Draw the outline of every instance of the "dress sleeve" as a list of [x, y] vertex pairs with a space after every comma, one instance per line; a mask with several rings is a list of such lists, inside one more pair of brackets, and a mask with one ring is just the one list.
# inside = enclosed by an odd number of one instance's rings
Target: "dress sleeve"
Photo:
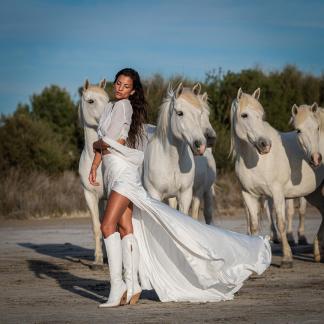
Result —
[[133, 110], [131, 105], [130, 102], [125, 100], [125, 101], [122, 102], [123, 106], [123, 112], [123, 116], [121, 116], [121, 120], [123, 120], [123, 122], [121, 126], [120, 134], [118, 139], [122, 139], [126, 140], [127, 139], [130, 128], [131, 122], [132, 122], [132, 118]]
[[125, 140], [127, 139], [132, 119], [133, 110], [129, 100], [121, 100], [116, 103], [112, 109], [112, 114], [110, 123], [108, 128], [103, 139], [105, 142], [105, 137], [115, 140], [123, 139]]

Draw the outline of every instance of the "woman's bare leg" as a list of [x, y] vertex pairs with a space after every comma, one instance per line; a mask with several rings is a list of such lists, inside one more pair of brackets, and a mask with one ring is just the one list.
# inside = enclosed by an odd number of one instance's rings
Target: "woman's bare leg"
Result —
[[133, 206], [132, 202], [131, 201], [125, 211], [120, 218], [118, 224], [118, 229], [121, 236], [121, 238], [133, 232], [132, 218]]
[[[131, 201], [126, 197], [114, 191], [112, 191], [109, 196], [101, 225], [101, 230], [104, 238], [106, 238], [117, 231], [117, 225], [125, 212]], [[131, 223], [131, 212], [130, 216], [125, 219], [122, 226], [126, 230], [130, 229], [127, 225], [127, 219], [130, 219], [130, 225]]]

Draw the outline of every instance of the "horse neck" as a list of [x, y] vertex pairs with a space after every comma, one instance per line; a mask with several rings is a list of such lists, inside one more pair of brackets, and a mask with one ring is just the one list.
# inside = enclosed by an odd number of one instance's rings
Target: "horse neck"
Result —
[[234, 136], [233, 141], [232, 145], [233, 145], [232, 149], [232, 153], [235, 160], [239, 160], [241, 156], [250, 157], [248, 156], [254, 157], [256, 152], [256, 149], [248, 142], [239, 138], [235, 133]]
[[93, 142], [97, 141], [98, 139], [97, 129], [92, 127], [84, 126], [84, 141], [85, 139], [84, 151], [86, 151], [88, 155], [92, 156], [94, 155], [92, 146]]
[[180, 161], [187, 155], [186, 152], [188, 148], [188, 144], [185, 141], [177, 139], [171, 132], [168, 132], [166, 139], [164, 142], [164, 149], [166, 153], [167, 151], [172, 161], [173, 160]]

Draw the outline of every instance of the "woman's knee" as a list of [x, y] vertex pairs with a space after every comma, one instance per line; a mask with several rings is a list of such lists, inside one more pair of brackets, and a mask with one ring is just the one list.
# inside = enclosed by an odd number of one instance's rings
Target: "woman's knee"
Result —
[[127, 235], [130, 234], [134, 233], [133, 232], [133, 228], [131, 227], [127, 228], [121, 227], [119, 225], [118, 230], [119, 231], [121, 238], [122, 238]]
[[115, 232], [116, 232], [117, 228], [117, 224], [109, 222], [102, 222], [100, 228], [102, 233], [104, 238], [105, 238], [111, 234]]

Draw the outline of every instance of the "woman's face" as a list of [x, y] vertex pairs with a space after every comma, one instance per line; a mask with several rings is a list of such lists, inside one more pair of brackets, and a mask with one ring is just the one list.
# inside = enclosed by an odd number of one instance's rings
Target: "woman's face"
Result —
[[114, 84], [114, 90], [115, 98], [118, 100], [124, 99], [128, 99], [130, 95], [133, 95], [135, 91], [133, 88], [133, 80], [129, 77], [124, 75], [120, 75]]

